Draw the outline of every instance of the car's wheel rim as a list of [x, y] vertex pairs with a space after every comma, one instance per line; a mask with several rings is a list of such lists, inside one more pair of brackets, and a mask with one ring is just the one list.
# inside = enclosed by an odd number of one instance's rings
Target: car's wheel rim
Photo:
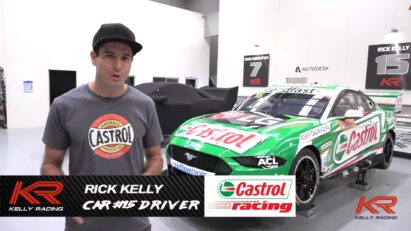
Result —
[[315, 167], [313, 161], [308, 158], [306, 158], [300, 161], [295, 174], [296, 178], [296, 192], [297, 196], [301, 202], [306, 202], [310, 200], [311, 200], [315, 192], [317, 185], [317, 175]]
[[386, 164], [390, 164], [391, 161], [393, 156], [393, 143], [391, 139], [387, 139], [386, 143], [384, 147], [384, 160]]

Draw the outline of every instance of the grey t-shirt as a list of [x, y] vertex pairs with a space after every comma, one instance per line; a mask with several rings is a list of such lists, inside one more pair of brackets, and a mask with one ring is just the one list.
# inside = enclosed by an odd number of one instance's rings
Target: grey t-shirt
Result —
[[[52, 147], [64, 150], [69, 148], [69, 175], [141, 175], [144, 168], [144, 149], [159, 145], [163, 139], [153, 100], [136, 89], [129, 87], [122, 96], [115, 98], [104, 98], [93, 93], [87, 85], [83, 85], [55, 99], [49, 113], [43, 137], [43, 142]], [[93, 230], [93, 224], [104, 223], [103, 220], [127, 220], [126, 227], [143, 228], [149, 226], [148, 218], [86, 218], [86, 224], [82, 228], [91, 225], [87, 230]], [[76, 225], [72, 220], [68, 219], [66, 228]], [[110, 227], [107, 223], [106, 228]]]

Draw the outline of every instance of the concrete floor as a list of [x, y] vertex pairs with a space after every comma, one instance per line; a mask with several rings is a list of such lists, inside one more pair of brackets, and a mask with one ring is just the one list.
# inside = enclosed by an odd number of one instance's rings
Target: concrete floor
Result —
[[[168, 217], [151, 217], [152, 230], [236, 230], [271, 230], [276, 229], [289, 231], [294, 230], [362, 230], [408, 230], [411, 225], [411, 155], [409, 156], [395, 156], [389, 170], [381, 170], [373, 169], [368, 172], [367, 179], [372, 189], [366, 192], [347, 187], [348, 183], [354, 181], [355, 177], [331, 180], [321, 182], [319, 195], [316, 201], [317, 213], [310, 217], [298, 215], [294, 218], [202, 218]], [[38, 175], [44, 149], [44, 145], [41, 140], [43, 128], [35, 128], [31, 129], [14, 129], [8, 130], [0, 129], [0, 175]], [[354, 220], [356, 209], [360, 196], [366, 196], [367, 200], [377, 196], [394, 196], [398, 197], [398, 204], [392, 209], [396, 212], [397, 220]], [[34, 217], [0, 217], [0, 230], [10, 231], [19, 230], [36, 230], [47, 231], [64, 230], [64, 218]], [[67, 160], [62, 167], [67, 173]], [[361, 215], [371, 215], [368, 211]], [[0, 194], [0, 203], [4, 202]]]

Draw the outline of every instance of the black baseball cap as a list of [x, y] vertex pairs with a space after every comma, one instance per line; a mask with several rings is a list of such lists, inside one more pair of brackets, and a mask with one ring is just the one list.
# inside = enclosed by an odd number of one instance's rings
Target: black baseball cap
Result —
[[133, 32], [129, 28], [124, 25], [120, 23], [111, 23], [107, 24], [102, 24], [100, 28], [95, 35], [93, 39], [93, 44], [92, 44], [94, 52], [97, 52], [102, 45], [107, 42], [122, 42], [129, 45], [131, 47], [133, 56], [137, 53], [142, 49], [142, 45], [135, 41], [135, 36]]

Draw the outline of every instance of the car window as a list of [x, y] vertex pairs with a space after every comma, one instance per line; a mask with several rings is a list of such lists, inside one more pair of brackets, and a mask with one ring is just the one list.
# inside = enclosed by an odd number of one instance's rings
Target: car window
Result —
[[236, 108], [236, 110], [245, 111], [258, 112], [274, 116], [283, 115], [291, 115], [307, 117], [314, 118], [320, 118], [329, 102], [329, 97], [323, 96], [318, 98], [314, 95], [310, 94], [288, 93], [282, 93], [274, 92], [272, 93], [268, 93], [258, 94], [254, 95], [247, 100]]
[[330, 114], [330, 116], [344, 116], [347, 110], [350, 109], [354, 109], [356, 105], [355, 101], [355, 97], [353, 93], [354, 92], [345, 92], [347, 93], [343, 93], [342, 97], [337, 100], [333, 109]]
[[351, 91], [347, 91], [342, 93], [342, 97], [339, 98], [335, 104], [334, 108], [333, 109], [330, 113], [329, 117], [336, 116], [344, 116], [347, 110], [350, 109], [358, 110], [364, 113], [364, 115], [368, 114], [373, 111], [375, 110], [375, 103], [370, 99], [364, 95], [361, 94], [357, 92]]

